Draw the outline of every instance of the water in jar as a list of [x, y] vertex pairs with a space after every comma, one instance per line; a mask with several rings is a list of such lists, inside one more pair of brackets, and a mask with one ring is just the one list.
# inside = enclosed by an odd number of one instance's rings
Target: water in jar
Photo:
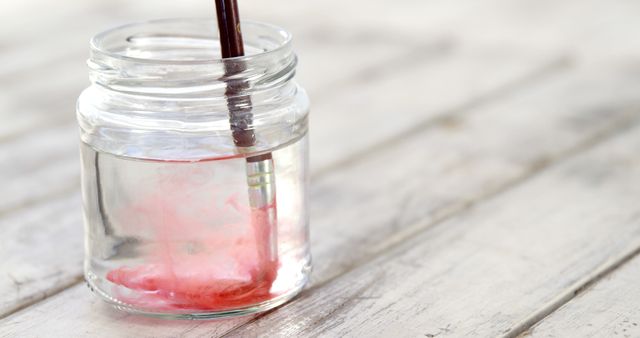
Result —
[[[310, 265], [308, 245], [306, 195], [307, 135], [272, 152], [274, 170], [277, 217], [271, 229], [264, 229], [265, 225], [256, 221], [256, 209], [250, 202], [246, 157], [209, 158], [193, 161], [140, 159], [97, 151], [85, 143], [81, 143], [86, 239], [85, 271], [88, 283], [100, 295], [125, 310], [154, 314], [183, 314], [193, 316], [254, 308], [286, 300], [305, 284]], [[278, 253], [274, 264], [268, 267], [263, 256], [270, 249]], [[273, 243], [263, 234], [273, 230]]]

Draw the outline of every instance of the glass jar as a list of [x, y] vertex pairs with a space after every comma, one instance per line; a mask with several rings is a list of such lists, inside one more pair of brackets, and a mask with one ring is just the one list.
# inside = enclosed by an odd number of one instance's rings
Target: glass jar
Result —
[[242, 25], [247, 56], [221, 60], [215, 20], [174, 19], [128, 25], [101, 33], [91, 40], [90, 74], [91, 84], [79, 97], [76, 115], [80, 125], [85, 234], [85, 277], [91, 289], [117, 308], [131, 312], [170, 318], [208, 318], [258, 312], [278, 306], [297, 294], [307, 281], [310, 270], [307, 199], [308, 179], [308, 99], [304, 91], [294, 80], [296, 61], [289, 33], [271, 25], [248, 22]]

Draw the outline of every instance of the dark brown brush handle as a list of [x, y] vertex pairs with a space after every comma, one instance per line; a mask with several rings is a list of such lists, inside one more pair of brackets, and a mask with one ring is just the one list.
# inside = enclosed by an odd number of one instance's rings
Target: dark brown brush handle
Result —
[[[267, 295], [273, 281], [277, 278], [278, 262], [277, 237], [277, 218], [274, 167], [271, 152], [262, 155], [246, 157], [247, 179], [249, 194], [249, 200], [252, 210], [252, 221], [256, 238], [258, 259], [260, 268], [254, 277], [261, 284], [260, 289], [265, 289]], [[229, 120], [235, 147], [250, 147], [255, 145], [255, 134], [252, 128], [253, 119], [251, 97], [244, 92], [248, 89], [248, 84], [241, 80], [228, 80], [225, 93], [229, 114]], [[237, 0], [216, 0], [216, 6], [222, 58], [229, 58], [243, 56], [244, 52]], [[227, 78], [246, 70], [246, 65], [242, 62], [225, 62], [225, 74]]]
[[236, 0], [216, 0], [216, 7], [221, 47], [222, 58], [227, 58], [240, 56], [244, 56], [244, 52], [242, 36], [240, 28], [240, 24], [238, 6]]
[[[247, 83], [235, 83], [229, 82], [225, 93], [230, 115], [230, 124], [235, 145], [239, 147], [252, 147], [255, 143], [255, 134], [251, 127], [253, 116], [251, 112], [251, 101], [250, 96], [241, 94], [243, 90], [247, 89]], [[244, 50], [238, 10], [237, 0], [215, 0], [221, 49], [222, 58], [228, 58], [244, 56]], [[246, 70], [245, 66], [241, 63], [234, 64], [225, 64], [225, 72], [226, 76], [231, 76]], [[256, 162], [272, 158], [271, 153], [246, 158], [248, 162]]]

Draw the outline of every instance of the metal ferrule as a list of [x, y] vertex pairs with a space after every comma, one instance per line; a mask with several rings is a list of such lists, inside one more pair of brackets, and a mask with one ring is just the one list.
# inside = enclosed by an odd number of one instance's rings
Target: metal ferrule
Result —
[[275, 201], [275, 183], [274, 164], [272, 159], [255, 162], [247, 162], [246, 166], [247, 170], [247, 181], [249, 189], [249, 197], [251, 207], [256, 208], [263, 208], [274, 205]]

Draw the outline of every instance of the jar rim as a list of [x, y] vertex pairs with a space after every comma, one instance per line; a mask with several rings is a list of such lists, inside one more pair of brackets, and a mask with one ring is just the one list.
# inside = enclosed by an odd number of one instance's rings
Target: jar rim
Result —
[[112, 28], [101, 32], [97, 34], [90, 39], [90, 46], [92, 53], [97, 53], [109, 58], [112, 58], [127, 62], [131, 62], [147, 64], [201, 65], [222, 64], [225, 62], [246, 62], [276, 54], [290, 47], [292, 39], [292, 34], [281, 27], [271, 24], [257, 21], [245, 20], [241, 22], [242, 27], [248, 27], [271, 32], [282, 38], [274, 48], [242, 56], [228, 58], [222, 59], [222, 57], [203, 58], [192, 60], [148, 58], [125, 55], [120, 51], [116, 51], [110, 50], [104, 46], [104, 41], [110, 36], [128, 29], [139, 28], [152, 25], [191, 23], [210, 23], [215, 29], [211, 31], [213, 37], [217, 39], [217, 24], [216, 20], [207, 18], [168, 18], [166, 19], [157, 19], [131, 23], [118, 26]]

